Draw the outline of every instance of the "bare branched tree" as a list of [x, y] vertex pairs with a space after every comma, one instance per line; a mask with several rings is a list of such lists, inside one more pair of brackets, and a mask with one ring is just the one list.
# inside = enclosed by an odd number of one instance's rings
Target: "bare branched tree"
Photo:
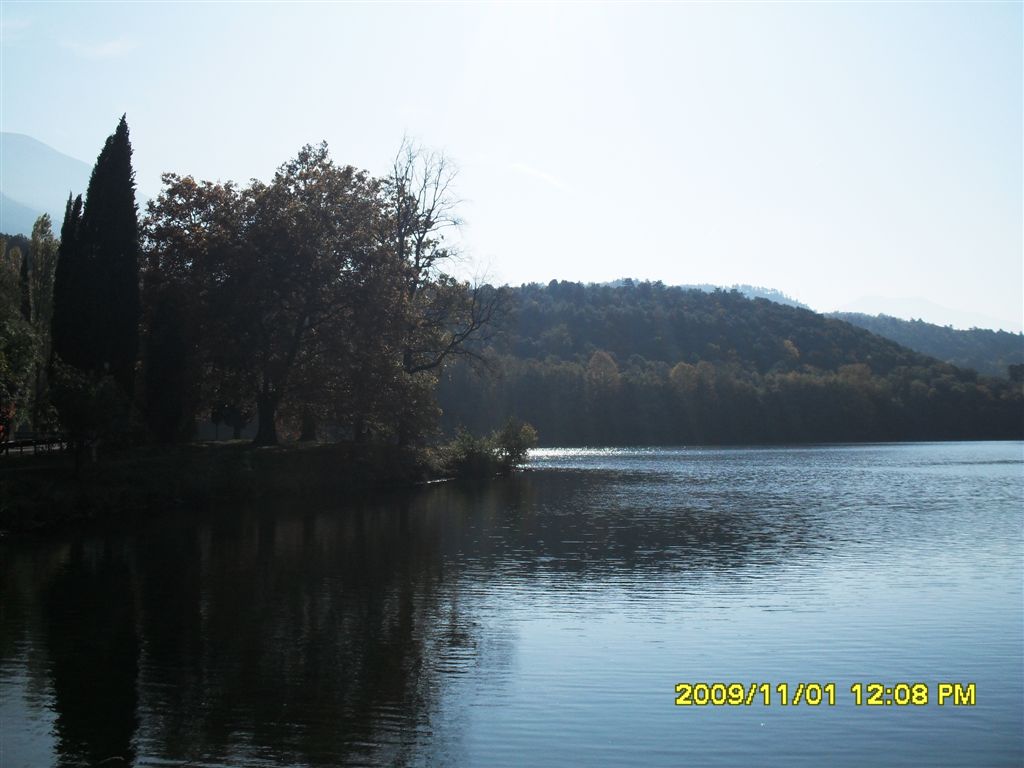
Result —
[[463, 224], [456, 211], [460, 201], [453, 190], [458, 168], [443, 154], [426, 150], [405, 138], [395, 158], [391, 173], [381, 186], [386, 214], [380, 234], [381, 243], [391, 250], [406, 272], [406, 295], [408, 303], [408, 338], [403, 352], [402, 367], [409, 375], [439, 369], [450, 357], [459, 356], [481, 361], [480, 350], [493, 331], [494, 325], [506, 304], [504, 291], [483, 284], [460, 281], [450, 275], [447, 266], [460, 255], [446, 238]]
[[400, 262], [408, 266], [408, 292], [411, 299], [424, 284], [437, 275], [444, 263], [457, 255], [445, 241], [446, 234], [459, 228], [462, 222], [455, 211], [461, 201], [454, 195], [454, 184], [458, 171], [452, 162], [442, 153], [425, 150], [405, 137], [394, 160], [391, 172], [382, 186], [384, 208], [387, 213], [380, 235], [381, 243], [391, 248]]

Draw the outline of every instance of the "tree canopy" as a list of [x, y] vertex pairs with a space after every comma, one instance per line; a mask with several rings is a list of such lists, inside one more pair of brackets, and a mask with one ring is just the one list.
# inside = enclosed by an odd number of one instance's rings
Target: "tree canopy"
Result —
[[[268, 185], [255, 181], [243, 188], [167, 174], [163, 193], [151, 203], [145, 229], [147, 306], [166, 308], [150, 320], [148, 371], [178, 366], [166, 362], [167, 355], [190, 356], [202, 382], [195, 396], [177, 399], [222, 408], [253, 403], [259, 419], [258, 444], [276, 443], [279, 415], [311, 425], [320, 422], [358, 441], [371, 433], [407, 440], [425, 434], [437, 416], [432, 404], [433, 372], [449, 357], [464, 351], [485, 326], [479, 290], [452, 278], [438, 267], [444, 255], [433, 236], [439, 221], [409, 190], [407, 177], [378, 180], [352, 167], [335, 164], [325, 144], [304, 147], [295, 158], [282, 165]], [[172, 343], [167, 320], [169, 295], [192, 306], [177, 311], [193, 320], [176, 324], [184, 338]], [[167, 403], [167, 392], [157, 395], [151, 384], [150, 410]]]

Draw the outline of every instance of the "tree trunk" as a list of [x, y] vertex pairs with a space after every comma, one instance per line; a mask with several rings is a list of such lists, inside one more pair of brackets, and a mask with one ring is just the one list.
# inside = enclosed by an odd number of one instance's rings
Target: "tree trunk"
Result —
[[276, 410], [278, 403], [278, 398], [275, 394], [263, 392], [257, 398], [258, 420], [258, 430], [253, 442], [254, 445], [278, 445], [278, 439], [276, 427]]
[[299, 439], [300, 442], [315, 442], [317, 439], [317, 425], [316, 418], [309, 410], [304, 410], [302, 414], [301, 423], [301, 431]]
[[411, 432], [408, 418], [404, 414], [399, 417], [399, 421], [397, 431], [397, 445], [401, 447], [407, 447], [411, 441], [410, 431]]
[[42, 408], [41, 404], [43, 400], [42, 385], [42, 368], [41, 364], [38, 360], [35, 364], [35, 379], [31, 421], [33, 432], [39, 433], [42, 419]]
[[[409, 422], [409, 415], [404, 407], [399, 413], [396, 434], [398, 447], [407, 447], [411, 441], [411, 428]], [[413, 364], [412, 349], [406, 348], [403, 353], [403, 369], [407, 376], [411, 375]]]

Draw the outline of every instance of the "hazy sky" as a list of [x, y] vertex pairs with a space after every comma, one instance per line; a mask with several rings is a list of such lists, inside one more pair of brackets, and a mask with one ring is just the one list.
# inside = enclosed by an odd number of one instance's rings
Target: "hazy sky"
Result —
[[384, 173], [404, 134], [445, 152], [459, 164], [465, 251], [492, 280], [514, 283], [560, 279], [600, 281], [629, 276], [673, 283], [759, 284], [782, 290], [820, 310], [845, 308], [867, 297], [918, 299], [943, 306], [925, 319], [958, 324], [967, 312], [1020, 331], [1024, 314], [1022, 3], [634, 4], [202, 4], [2, 3], [1, 130], [24, 133], [91, 164], [123, 111], [129, 116], [139, 188], [153, 196], [163, 170], [215, 179], [266, 178], [305, 143], [328, 140], [336, 160]]

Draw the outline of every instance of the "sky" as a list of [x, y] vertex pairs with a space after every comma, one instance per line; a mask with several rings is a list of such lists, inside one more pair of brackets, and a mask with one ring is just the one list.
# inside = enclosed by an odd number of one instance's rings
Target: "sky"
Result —
[[30, 3], [0, 0], [0, 131], [23, 133], [91, 164], [122, 113], [128, 113], [139, 192], [154, 197], [166, 170], [212, 180], [266, 179], [305, 144], [327, 140], [334, 159], [383, 175], [405, 136], [444, 154], [457, 165], [463, 275], [514, 284], [555, 279], [596, 282], [628, 277], [678, 284], [753, 284], [777, 289], [819, 310], [889, 311], [944, 324], [1021, 330], [1024, 319], [1024, 20], [1023, 3], [389, 3]]

